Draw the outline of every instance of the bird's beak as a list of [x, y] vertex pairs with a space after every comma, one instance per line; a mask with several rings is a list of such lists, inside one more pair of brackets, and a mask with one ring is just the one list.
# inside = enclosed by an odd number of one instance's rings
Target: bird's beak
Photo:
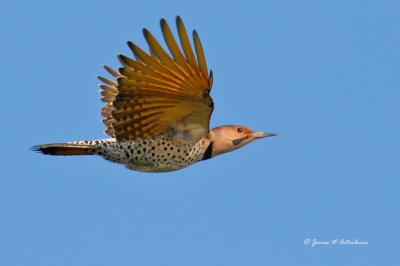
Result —
[[262, 132], [254, 132], [250, 134], [251, 137], [256, 138], [261, 138], [273, 136], [274, 136], [278, 135], [274, 133]]

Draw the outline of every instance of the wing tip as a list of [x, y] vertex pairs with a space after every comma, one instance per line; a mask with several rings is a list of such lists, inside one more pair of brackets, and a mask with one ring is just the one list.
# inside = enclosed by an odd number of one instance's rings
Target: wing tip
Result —
[[142, 31], [145, 37], [151, 33], [146, 29], [148, 28], [142, 28]]
[[124, 56], [126, 55], [120, 54], [118, 52], [117, 57], [119, 60], [122, 60], [128, 57]]
[[181, 17], [178, 15], [176, 17], [176, 24], [177, 24], [180, 23], [178, 24], [183, 24], [182, 21]]
[[132, 51], [133, 52], [135, 53], [136, 49], [137, 46], [131, 41], [128, 40], [127, 43], [128, 46]]

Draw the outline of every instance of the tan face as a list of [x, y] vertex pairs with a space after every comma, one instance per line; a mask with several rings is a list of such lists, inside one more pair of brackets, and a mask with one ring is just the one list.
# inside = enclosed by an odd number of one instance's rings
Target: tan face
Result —
[[249, 139], [250, 134], [255, 132], [243, 126], [237, 125], [228, 125], [226, 126], [217, 127], [213, 129], [211, 129], [223, 138], [227, 140], [230, 140], [234, 146], [238, 145]]
[[211, 130], [212, 134], [212, 138], [214, 143], [214, 149], [213, 156], [223, 153], [234, 150], [243, 146], [251, 142], [256, 139], [271, 136], [277, 135], [273, 133], [255, 132], [243, 126], [237, 125], [228, 125], [226, 126], [216, 127]]

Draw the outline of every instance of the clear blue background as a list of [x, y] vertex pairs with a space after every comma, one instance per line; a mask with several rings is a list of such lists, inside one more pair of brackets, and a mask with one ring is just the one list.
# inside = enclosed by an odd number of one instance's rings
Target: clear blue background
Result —
[[[0, 14], [1, 103], [0, 266], [24, 265], [258, 265], [399, 265], [400, 231], [399, 101], [400, 97], [400, 5], [398, 1], [316, 1], [309, 1], [94, 1], [9, 1], [2, 3]], [[116, 53], [130, 55], [126, 39], [146, 48], [141, 28], [146, 27], [160, 39], [159, 18], [165, 17], [176, 34], [174, 20], [180, 14], [188, 31], [197, 29], [204, 47], [209, 68], [214, 70], [213, 95], [216, 105], [211, 121], [211, 127], [227, 124], [242, 124], [254, 130], [276, 132], [280, 136], [257, 141], [239, 150], [176, 172], [161, 174], [149, 174], [131, 171], [97, 157], [53, 157], [40, 155], [28, 150], [31, 145], [75, 140], [105, 138], [99, 112], [101, 107], [95, 75], [107, 75], [100, 65], [119, 66]], [[306, 238], [327, 241], [338, 238], [367, 241], [367, 246], [304, 246]]]

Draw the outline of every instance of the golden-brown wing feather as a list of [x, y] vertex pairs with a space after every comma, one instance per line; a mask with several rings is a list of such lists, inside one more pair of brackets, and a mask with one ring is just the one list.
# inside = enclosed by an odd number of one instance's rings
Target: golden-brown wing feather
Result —
[[138, 140], [161, 135], [176, 135], [186, 139], [199, 139], [209, 133], [209, 121], [213, 108], [213, 101], [209, 94], [212, 86], [212, 72], [208, 75], [204, 53], [197, 33], [193, 31], [193, 38], [197, 59], [196, 60], [181, 19], [178, 16], [176, 20], [178, 33], [183, 52], [181, 51], [164, 19], [160, 22], [163, 35], [172, 57], [166, 52], [152, 35], [145, 28], [143, 32], [149, 47], [150, 55], [131, 42], [127, 42], [136, 60], [131, 59], [122, 55], [117, 56], [123, 67], [118, 72], [107, 67], [104, 68], [117, 79], [115, 81], [100, 77], [98, 78], [106, 85], [100, 85], [102, 96], [101, 100], [106, 103], [101, 113], [104, 117], [103, 122], [106, 126], [106, 133], [120, 141]]
[[[114, 81], [98, 76], [99, 80], [108, 85], [102, 85], [104, 84], [98, 85], [102, 88], [101, 95], [102, 95], [101, 100], [107, 104], [101, 109], [101, 114], [104, 118], [102, 121], [106, 127], [105, 133], [111, 137], [115, 137], [115, 133], [114, 131], [113, 124], [115, 121], [112, 116], [112, 112], [114, 109], [113, 104], [118, 94], [118, 88], [117, 90], [118, 82]], [[103, 66], [107, 71], [116, 78], [121, 77], [121, 74], [114, 70], [106, 66]]]

